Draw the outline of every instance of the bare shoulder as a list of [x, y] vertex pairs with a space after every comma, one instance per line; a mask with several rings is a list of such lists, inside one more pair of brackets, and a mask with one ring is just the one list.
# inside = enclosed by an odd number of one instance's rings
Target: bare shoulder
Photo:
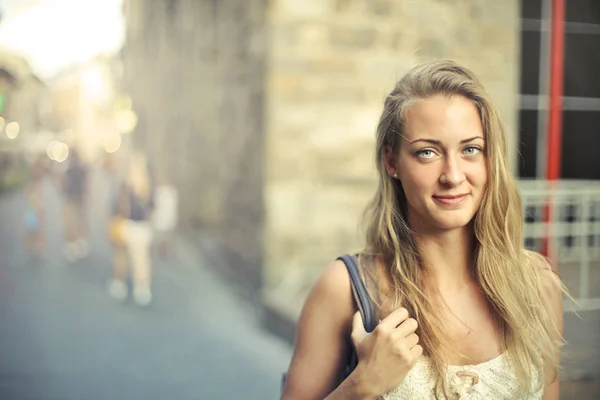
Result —
[[350, 353], [350, 337], [352, 325], [352, 320], [355, 310], [350, 279], [344, 263], [340, 261], [335, 261], [328, 265], [316, 281], [306, 300], [298, 322], [293, 356], [283, 394], [283, 399], [321, 399], [327, 396], [334, 388], [340, 377]]
[[329, 316], [334, 319], [347, 321], [349, 328], [351, 325], [352, 317], [354, 313], [354, 303], [352, 295], [351, 281], [345, 264], [341, 260], [336, 260], [328, 265], [315, 283], [307, 299], [305, 308], [313, 306], [326, 309], [323, 311], [331, 311], [334, 315]]

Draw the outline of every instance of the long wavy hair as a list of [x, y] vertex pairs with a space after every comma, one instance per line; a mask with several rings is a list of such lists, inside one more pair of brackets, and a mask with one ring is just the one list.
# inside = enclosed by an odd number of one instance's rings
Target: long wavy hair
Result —
[[540, 384], [556, 379], [559, 362], [558, 343], [554, 340], [556, 329], [544, 306], [540, 269], [544, 262], [542, 257], [523, 248], [521, 201], [516, 182], [507, 164], [507, 137], [498, 110], [476, 76], [469, 70], [451, 61], [439, 61], [418, 66], [409, 71], [396, 85], [386, 99], [376, 134], [376, 161], [379, 178], [377, 191], [365, 213], [363, 222], [366, 228], [366, 248], [361, 262], [367, 263], [366, 258], [377, 260], [383, 267], [390, 286], [389, 300], [394, 308], [404, 306], [419, 323], [418, 334], [426, 355], [429, 359], [437, 377], [436, 392], [446, 394], [445, 375], [449, 344], [443, 341], [444, 332], [439, 316], [424, 289], [423, 278], [427, 267], [419, 253], [416, 236], [407, 223], [407, 200], [400, 181], [389, 176], [385, 164], [386, 147], [397, 155], [401, 143], [407, 112], [415, 102], [437, 95], [462, 96], [472, 101], [478, 111], [484, 131], [488, 177], [487, 185], [472, 224], [475, 238], [475, 278], [490, 305], [504, 352], [519, 378], [519, 392], [523, 394], [541, 389], [532, 384], [538, 376]]

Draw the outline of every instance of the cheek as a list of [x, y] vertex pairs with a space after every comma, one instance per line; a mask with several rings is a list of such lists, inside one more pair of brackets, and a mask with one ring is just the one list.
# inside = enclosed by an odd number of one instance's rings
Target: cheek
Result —
[[426, 168], [411, 168], [409, 173], [401, 177], [402, 184], [407, 198], [412, 199], [416, 199], [431, 195], [432, 189], [436, 186], [437, 180], [436, 174]]
[[485, 163], [483, 163], [476, 168], [475, 168], [472, 174], [473, 176], [473, 183], [477, 186], [481, 188], [481, 190], [485, 189], [485, 188], [487, 184], [488, 176], [487, 167]]

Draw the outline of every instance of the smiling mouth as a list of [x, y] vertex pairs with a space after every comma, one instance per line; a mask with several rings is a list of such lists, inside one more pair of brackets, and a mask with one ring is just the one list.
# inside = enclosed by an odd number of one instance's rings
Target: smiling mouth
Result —
[[433, 196], [434, 200], [444, 205], [456, 205], [461, 203], [467, 198], [468, 194], [459, 194], [461, 195], [443, 196]]

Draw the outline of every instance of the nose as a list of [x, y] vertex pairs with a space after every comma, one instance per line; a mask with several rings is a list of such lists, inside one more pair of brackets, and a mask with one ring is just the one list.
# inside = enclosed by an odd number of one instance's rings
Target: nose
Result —
[[449, 155], [445, 158], [442, 172], [440, 176], [440, 183], [448, 186], [455, 187], [461, 184], [466, 178], [464, 173], [461, 167], [461, 161], [459, 157]]

